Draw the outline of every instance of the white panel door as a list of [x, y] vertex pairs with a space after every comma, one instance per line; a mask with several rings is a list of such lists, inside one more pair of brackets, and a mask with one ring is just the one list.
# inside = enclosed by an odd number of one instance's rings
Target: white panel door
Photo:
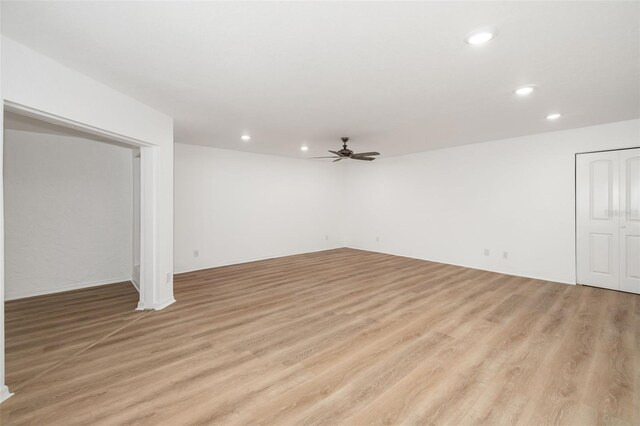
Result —
[[623, 150], [619, 152], [620, 158], [620, 258], [621, 262], [620, 281], [620, 289], [629, 292], [640, 293], [640, 147], [639, 149]]
[[619, 151], [582, 154], [577, 156], [576, 172], [577, 258], [578, 263], [577, 274], [577, 283], [619, 290], [620, 261], [619, 252], [620, 247], [619, 184]]

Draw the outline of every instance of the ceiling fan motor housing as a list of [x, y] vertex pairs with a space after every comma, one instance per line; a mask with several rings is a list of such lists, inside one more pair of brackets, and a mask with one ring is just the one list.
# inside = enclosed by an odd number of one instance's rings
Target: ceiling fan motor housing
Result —
[[343, 156], [350, 156], [353, 152], [353, 151], [348, 149], [347, 147], [347, 143], [349, 140], [349, 138], [347, 137], [342, 137], [341, 139], [343, 143], [343, 149], [338, 152]]

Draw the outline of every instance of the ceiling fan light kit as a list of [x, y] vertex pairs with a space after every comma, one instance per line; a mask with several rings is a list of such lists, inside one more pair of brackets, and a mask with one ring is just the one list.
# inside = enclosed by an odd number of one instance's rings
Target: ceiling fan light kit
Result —
[[330, 158], [334, 159], [333, 162], [337, 162], [344, 159], [348, 159], [366, 161], [372, 161], [376, 159], [373, 157], [381, 154], [378, 152], [371, 152], [355, 153], [351, 150], [347, 148], [348, 137], [342, 137], [341, 139], [343, 143], [343, 148], [338, 151], [328, 150], [334, 156], [316, 157], [312, 158]]

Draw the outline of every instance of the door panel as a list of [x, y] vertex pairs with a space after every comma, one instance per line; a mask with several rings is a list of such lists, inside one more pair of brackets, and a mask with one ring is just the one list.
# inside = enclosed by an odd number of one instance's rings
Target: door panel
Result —
[[590, 218], [593, 220], [603, 220], [610, 221], [611, 217], [610, 213], [613, 209], [613, 174], [614, 162], [610, 160], [596, 160], [590, 162], [589, 167], [590, 203]]
[[620, 151], [620, 250], [620, 267], [621, 271], [620, 284], [620, 289], [629, 292], [640, 293], [640, 149], [633, 149]]
[[634, 235], [626, 235], [626, 251], [627, 259], [635, 260], [637, 261], [626, 261], [626, 276], [629, 278], [640, 279], [640, 236]]
[[577, 283], [613, 289], [619, 289], [619, 277], [620, 273], [619, 260], [620, 245], [619, 228], [619, 171], [619, 152], [604, 152], [600, 153], [581, 154], [577, 156], [576, 172], [577, 186], [576, 198], [577, 230], [577, 256], [578, 264]]
[[606, 234], [590, 233], [590, 273], [612, 274], [611, 265], [612, 261], [611, 256], [612, 252], [611, 247], [612, 234]]

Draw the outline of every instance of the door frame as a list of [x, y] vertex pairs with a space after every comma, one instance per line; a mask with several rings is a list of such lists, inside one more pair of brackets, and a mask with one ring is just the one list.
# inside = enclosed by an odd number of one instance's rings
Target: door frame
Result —
[[577, 167], [578, 155], [587, 154], [607, 152], [631, 150], [640, 148], [640, 146], [633, 146], [631, 147], [619, 148], [577, 152], [574, 155], [574, 257], [575, 261], [574, 266], [575, 280], [575, 284], [582, 286], [583, 284], [578, 283], [578, 244], [577, 240], [578, 234], [578, 213], [577, 196], [578, 186]]
[[[156, 279], [155, 274], [157, 259], [155, 239], [157, 222], [155, 205], [157, 201], [157, 190], [154, 179], [158, 169], [157, 145], [152, 143], [102, 129], [83, 123], [52, 114], [10, 101], [4, 99], [2, 112], [7, 111], [86, 133], [106, 139], [133, 148], [138, 148], [140, 152], [140, 257], [139, 300], [136, 310], [153, 309], [156, 291], [155, 287]], [[0, 260], [4, 265], [4, 252]], [[0, 182], [4, 188], [4, 179]], [[4, 235], [2, 242], [4, 245]], [[4, 207], [2, 212], [4, 216]]]

